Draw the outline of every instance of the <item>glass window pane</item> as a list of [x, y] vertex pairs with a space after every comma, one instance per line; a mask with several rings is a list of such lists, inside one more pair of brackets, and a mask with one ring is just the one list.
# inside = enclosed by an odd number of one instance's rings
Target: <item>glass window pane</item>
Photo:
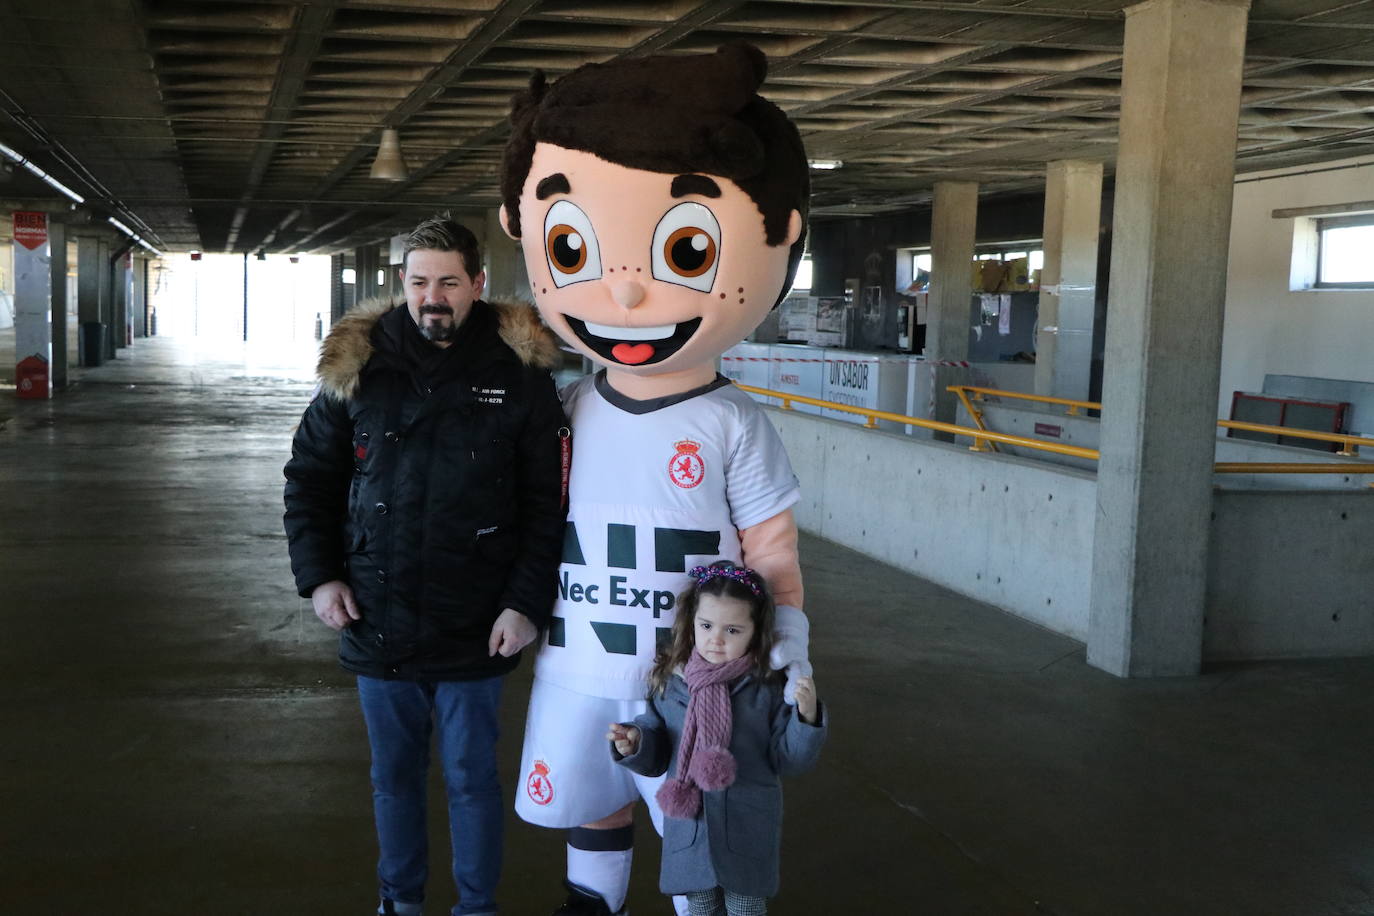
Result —
[[1318, 279], [1320, 283], [1374, 282], [1374, 225], [1335, 228], [1323, 230], [1321, 240], [1321, 260]]
[[932, 263], [932, 255], [928, 253], [914, 255], [914, 268], [919, 271], [924, 271], [928, 273], [931, 271]]
[[1043, 269], [1044, 261], [1044, 254], [1043, 250], [1036, 250], [1029, 253], [1030, 260], [1029, 265], [1032, 270], [1038, 270]]
[[807, 290], [811, 289], [813, 277], [813, 265], [812, 260], [808, 257], [804, 257], [799, 263], [795, 279], [792, 288], [796, 290]]

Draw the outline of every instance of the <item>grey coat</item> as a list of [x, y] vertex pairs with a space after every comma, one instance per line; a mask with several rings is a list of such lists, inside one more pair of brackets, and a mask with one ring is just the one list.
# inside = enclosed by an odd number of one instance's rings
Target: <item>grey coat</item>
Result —
[[[813, 766], [826, 736], [828, 716], [823, 706], [818, 708], [819, 725], [803, 724], [794, 707], [783, 702], [781, 687], [747, 676], [736, 683], [731, 692], [733, 727], [730, 750], [737, 762], [737, 780], [726, 789], [702, 793], [702, 813], [694, 820], [665, 817], [660, 885], [665, 894], [678, 894], [720, 886], [741, 895], [773, 897], [778, 890], [782, 807], [780, 776], [802, 772]], [[650, 709], [631, 723], [641, 730], [641, 742], [637, 753], [621, 758], [612, 746], [617, 762], [642, 775], [676, 774], [677, 755], [689, 694], [685, 681], [675, 675], [662, 696], [651, 697]]]

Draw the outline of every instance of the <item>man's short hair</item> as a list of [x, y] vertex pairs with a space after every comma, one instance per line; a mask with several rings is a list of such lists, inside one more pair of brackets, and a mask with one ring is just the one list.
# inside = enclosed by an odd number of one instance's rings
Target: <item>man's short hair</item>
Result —
[[790, 255], [788, 283], [803, 252], [810, 189], [807, 157], [796, 127], [777, 106], [756, 94], [767, 72], [767, 59], [759, 49], [744, 42], [731, 42], [713, 54], [646, 56], [585, 65], [547, 86], [542, 72], [535, 72], [527, 89], [513, 97], [510, 119], [513, 130], [503, 156], [501, 189], [511, 233], [520, 236], [519, 198], [530, 169], [535, 147], [539, 141], [590, 153], [620, 166], [669, 174], [703, 173], [722, 176], [734, 182], [755, 202], [764, 218], [766, 243], [776, 245], [786, 237], [792, 210], [800, 212], [804, 228]]
[[409, 253], [416, 250], [457, 251], [461, 256], [465, 270], [470, 279], [475, 279], [481, 268], [481, 258], [478, 240], [470, 230], [453, 219], [450, 213], [445, 212], [426, 219], [407, 235], [404, 243], [403, 266], [407, 266]]

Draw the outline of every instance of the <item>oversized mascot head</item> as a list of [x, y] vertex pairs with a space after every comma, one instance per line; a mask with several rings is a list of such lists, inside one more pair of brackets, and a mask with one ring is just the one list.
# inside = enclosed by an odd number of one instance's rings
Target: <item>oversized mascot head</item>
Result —
[[504, 154], [502, 222], [510, 236], [521, 240], [533, 295], [546, 324], [580, 352], [624, 378], [696, 379], [714, 373], [715, 358], [749, 333], [788, 290], [803, 251], [809, 188], [808, 162], [798, 132], [782, 111], [756, 94], [768, 67], [763, 53], [751, 45], [736, 42], [708, 55], [640, 57], [583, 66], [548, 86], [540, 72], [512, 102], [512, 134]]

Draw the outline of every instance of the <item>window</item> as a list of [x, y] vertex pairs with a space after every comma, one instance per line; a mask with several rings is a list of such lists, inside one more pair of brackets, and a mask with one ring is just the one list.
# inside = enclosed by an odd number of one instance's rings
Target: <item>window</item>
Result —
[[813, 280], [813, 264], [810, 256], [804, 256], [799, 263], [792, 289], [799, 291], [808, 291], [811, 289]]
[[1374, 214], [1362, 214], [1355, 216], [1321, 218], [1316, 221], [1318, 250], [1316, 288], [1374, 288]]
[[[974, 260], [983, 261], [1008, 261], [1028, 257], [1030, 270], [1037, 271], [1043, 269], [1044, 257], [1043, 248], [1030, 248], [1025, 240], [1019, 243], [1004, 243], [1000, 245], [979, 245]], [[913, 287], [924, 288], [925, 284], [923, 278], [928, 277], [932, 268], [932, 255], [928, 249], [909, 250], [911, 258], [912, 276], [914, 280]]]
[[1374, 288], [1374, 199], [1272, 210], [1273, 219], [1291, 220], [1293, 225], [1293, 245], [1288, 284], [1290, 291], [1357, 291]]
[[341, 272], [341, 282], [344, 284], [355, 284], [356, 272], [354, 268], [343, 268]]

